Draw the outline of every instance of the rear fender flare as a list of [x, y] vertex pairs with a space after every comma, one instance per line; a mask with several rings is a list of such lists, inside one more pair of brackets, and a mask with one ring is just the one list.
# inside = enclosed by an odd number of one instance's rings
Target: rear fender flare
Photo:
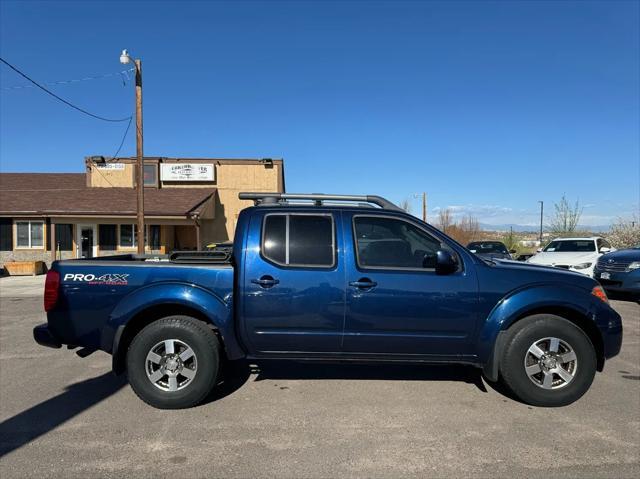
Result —
[[232, 308], [233, 303], [231, 295], [223, 299], [202, 288], [192, 284], [178, 283], [161, 283], [138, 289], [123, 299], [112, 312], [107, 323], [107, 328], [111, 333], [104, 336], [103, 341], [111, 344], [104, 344], [105, 350], [111, 352], [115, 362], [124, 330], [131, 324], [131, 320], [137, 317], [146, 310], [163, 306], [172, 307], [182, 307], [196, 312], [218, 330], [224, 344], [226, 354], [229, 359], [238, 359], [244, 356], [244, 352], [236, 339]]

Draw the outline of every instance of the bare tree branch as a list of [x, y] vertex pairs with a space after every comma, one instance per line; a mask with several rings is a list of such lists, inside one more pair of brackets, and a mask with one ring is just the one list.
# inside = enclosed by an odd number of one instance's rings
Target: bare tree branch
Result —
[[577, 231], [580, 219], [584, 208], [580, 206], [579, 200], [578, 199], [572, 207], [564, 194], [559, 203], [554, 203], [554, 208], [555, 212], [548, 225], [549, 232], [556, 236], [567, 236]]

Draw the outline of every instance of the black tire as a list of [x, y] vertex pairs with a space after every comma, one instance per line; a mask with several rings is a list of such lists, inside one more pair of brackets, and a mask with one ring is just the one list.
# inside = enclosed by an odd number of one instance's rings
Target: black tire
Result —
[[[585, 332], [573, 323], [561, 317], [549, 314], [538, 314], [522, 319], [508, 329], [505, 346], [500, 362], [500, 373], [503, 384], [516, 396], [525, 403], [536, 406], [551, 407], [564, 406], [574, 402], [584, 395], [591, 385], [597, 368], [597, 357], [595, 349]], [[530, 378], [525, 369], [525, 359], [536, 368], [536, 358], [528, 352], [531, 346], [542, 338], [556, 338], [570, 346], [575, 354], [576, 360], [573, 378], [567, 383], [557, 374], [551, 375], [557, 385], [548, 390], [537, 384], [538, 380], [542, 383], [546, 375], [544, 367], [540, 367], [541, 372]], [[569, 369], [573, 366], [568, 364]]]
[[[219, 343], [214, 331], [203, 322], [188, 316], [168, 316], [148, 325], [135, 336], [128, 349], [126, 358], [128, 380], [135, 393], [147, 404], [160, 409], [178, 409], [192, 407], [202, 402], [215, 386], [219, 368]], [[162, 383], [154, 383], [147, 374], [147, 355], [158, 344], [171, 339], [176, 340], [176, 350], [188, 346], [194, 353], [191, 359], [187, 360], [191, 366], [195, 365], [195, 373], [192, 379], [179, 375], [177, 381], [181, 380], [184, 384], [180, 389], [170, 390], [168, 375], [158, 381], [166, 381], [166, 390], [161, 389]], [[163, 355], [163, 361], [168, 357]]]

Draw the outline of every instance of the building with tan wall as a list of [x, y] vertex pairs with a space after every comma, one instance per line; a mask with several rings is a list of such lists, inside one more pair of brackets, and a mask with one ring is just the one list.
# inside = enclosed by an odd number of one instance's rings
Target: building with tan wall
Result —
[[[82, 258], [136, 252], [136, 225], [135, 158], [105, 159], [101, 157], [87, 157], [85, 161], [85, 173], [0, 173], [0, 264], [10, 261], [50, 261], [55, 258]], [[148, 253], [162, 254], [177, 250], [203, 249], [207, 244], [232, 241], [239, 212], [252, 202], [237, 199], [240, 191], [285, 191], [283, 159], [269, 159], [162, 158], [144, 158], [146, 249]]]

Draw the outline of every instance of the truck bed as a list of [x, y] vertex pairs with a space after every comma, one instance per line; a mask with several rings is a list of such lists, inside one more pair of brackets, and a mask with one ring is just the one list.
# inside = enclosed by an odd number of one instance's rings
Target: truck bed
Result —
[[211, 251], [195, 252], [177, 252], [171, 255], [142, 255], [130, 254], [107, 257], [56, 261], [51, 269], [59, 274], [59, 294], [56, 306], [48, 314], [50, 330], [64, 343], [110, 352], [117, 329], [137, 315], [141, 310], [163, 303], [165, 311], [170, 311], [171, 305], [192, 304], [195, 299], [198, 304], [208, 309], [221, 307], [219, 312], [231, 326], [234, 271], [230, 256]]

